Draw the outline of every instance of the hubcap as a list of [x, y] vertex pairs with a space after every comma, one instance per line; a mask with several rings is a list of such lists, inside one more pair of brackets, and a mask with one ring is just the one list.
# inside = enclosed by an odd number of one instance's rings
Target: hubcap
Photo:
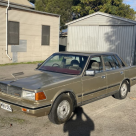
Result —
[[57, 109], [57, 114], [60, 119], [64, 119], [69, 115], [70, 111], [70, 105], [68, 101], [67, 100], [63, 100], [59, 105]]
[[124, 96], [126, 95], [127, 91], [127, 85], [125, 84], [123, 84], [121, 88], [121, 95]]

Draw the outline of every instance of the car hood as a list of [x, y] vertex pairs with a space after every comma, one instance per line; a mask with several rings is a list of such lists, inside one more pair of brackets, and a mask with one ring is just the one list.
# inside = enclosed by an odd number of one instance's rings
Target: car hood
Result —
[[39, 74], [34, 75], [24, 78], [14, 81], [4, 81], [0, 83], [8, 84], [12, 86], [15, 86], [28, 89], [35, 90], [40, 89], [47, 86], [52, 84], [61, 82], [75, 77], [77, 76], [73, 75], [75, 76], [71, 75], [68, 75], [59, 73], [49, 72], [42, 72]]

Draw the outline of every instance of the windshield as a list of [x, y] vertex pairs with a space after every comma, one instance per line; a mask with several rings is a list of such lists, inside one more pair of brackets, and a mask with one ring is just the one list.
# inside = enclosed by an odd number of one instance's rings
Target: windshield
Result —
[[88, 58], [87, 56], [72, 55], [66, 54], [54, 54], [46, 60], [46, 61], [37, 69], [46, 71], [55, 72], [69, 74], [77, 75], [81, 74], [82, 70], [83, 70], [85, 65]]

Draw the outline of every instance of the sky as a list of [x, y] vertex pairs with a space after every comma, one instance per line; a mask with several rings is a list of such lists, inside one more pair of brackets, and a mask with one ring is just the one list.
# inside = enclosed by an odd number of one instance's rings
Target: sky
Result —
[[35, 7], [35, 5], [34, 4], [30, 2], [31, 4], [31, 5]]
[[124, 3], [127, 4], [129, 4], [136, 12], [136, 0], [124, 0]]

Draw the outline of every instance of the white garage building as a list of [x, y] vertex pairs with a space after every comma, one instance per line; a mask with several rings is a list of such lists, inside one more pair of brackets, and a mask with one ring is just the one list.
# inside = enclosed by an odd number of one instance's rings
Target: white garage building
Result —
[[136, 64], [136, 21], [131, 20], [119, 17], [104, 13], [98, 12], [95, 13], [81, 18], [68, 23], [65, 25], [68, 25], [68, 36], [67, 51], [78, 51], [76, 52], [83, 51], [90, 52], [95, 51], [114, 52], [118, 53], [126, 62], [126, 63], [130, 65], [131, 64], [129, 63]]

